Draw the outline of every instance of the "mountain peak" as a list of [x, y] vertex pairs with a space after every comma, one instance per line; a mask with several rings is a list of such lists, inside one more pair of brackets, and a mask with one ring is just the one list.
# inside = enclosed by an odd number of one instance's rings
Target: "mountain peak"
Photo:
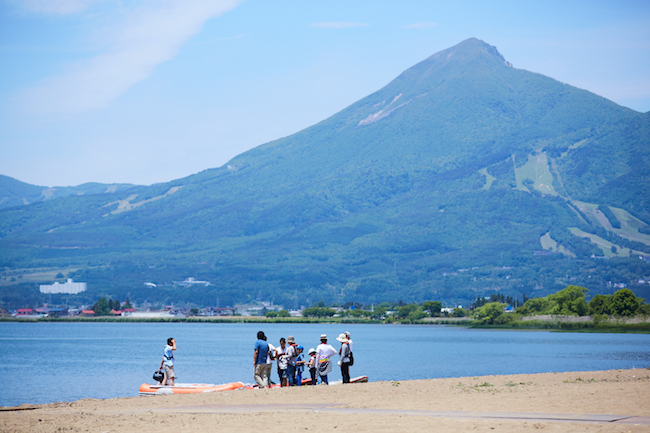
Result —
[[454, 46], [436, 53], [404, 72], [406, 73], [413, 72], [427, 75], [433, 71], [452, 65], [464, 66], [478, 61], [496, 66], [500, 66], [513, 67], [510, 63], [506, 61], [496, 47], [488, 44], [483, 41], [476, 38], [470, 38]]
[[439, 52], [424, 61], [425, 62], [430, 59], [443, 60], [454, 58], [473, 59], [477, 57], [491, 57], [502, 63], [507, 63], [505, 59], [497, 49], [496, 47], [488, 44], [483, 41], [476, 38], [470, 38], [454, 46]]

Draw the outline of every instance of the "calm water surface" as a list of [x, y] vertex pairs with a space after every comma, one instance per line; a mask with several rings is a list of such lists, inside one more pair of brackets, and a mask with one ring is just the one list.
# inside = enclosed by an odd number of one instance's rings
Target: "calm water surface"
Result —
[[[140, 383], [153, 382], [151, 376], [160, 364], [163, 348], [168, 337], [176, 337], [178, 349], [175, 355], [177, 381], [182, 382], [223, 383], [235, 381], [253, 382], [253, 348], [257, 331], [263, 330], [272, 344], [277, 345], [279, 338], [293, 335], [306, 350], [317, 345], [321, 333], [327, 333], [333, 346], [340, 347], [334, 338], [344, 331], [351, 332], [354, 343], [355, 364], [351, 369], [351, 376], [367, 375], [371, 381], [417, 379], [505, 374], [638, 368], [650, 367], [650, 334], [602, 334], [480, 330], [443, 326], [283, 324], [141, 323], [0, 323], [0, 343], [4, 352], [0, 366], [0, 375], [5, 383], [4, 392], [0, 393], [0, 406], [70, 401], [86, 398], [112, 398], [138, 395]], [[340, 371], [335, 367], [329, 380], [340, 380]], [[272, 379], [278, 381], [274, 368]]]

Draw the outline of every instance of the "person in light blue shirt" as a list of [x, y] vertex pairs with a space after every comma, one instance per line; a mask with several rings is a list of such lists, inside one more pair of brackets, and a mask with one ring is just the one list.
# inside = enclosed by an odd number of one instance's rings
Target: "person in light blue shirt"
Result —
[[268, 370], [266, 367], [269, 348], [265, 335], [263, 331], [259, 331], [257, 334], [257, 340], [254, 347], [254, 377], [256, 382], [260, 388], [265, 388], [269, 386]]
[[295, 386], [302, 386], [302, 374], [304, 370], [304, 366], [306, 362], [303, 357], [304, 346], [300, 345], [297, 348], [297, 353], [298, 355], [296, 359], [296, 375]]
[[164, 377], [162, 385], [165, 386], [169, 383], [170, 386], [174, 386], [175, 381], [174, 364], [174, 356], [173, 351], [177, 350], [175, 339], [173, 338], [169, 338], [163, 352], [163, 357], [161, 363], [160, 369], [164, 368]]

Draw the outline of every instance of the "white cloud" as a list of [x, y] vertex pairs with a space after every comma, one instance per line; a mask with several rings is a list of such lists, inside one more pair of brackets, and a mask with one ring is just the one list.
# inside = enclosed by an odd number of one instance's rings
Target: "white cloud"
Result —
[[334, 28], [348, 28], [368, 26], [369, 24], [365, 23], [345, 22], [325, 22], [321, 23], [313, 23], [309, 25], [320, 28], [327, 28], [325, 29]]
[[424, 29], [438, 27], [438, 24], [434, 22], [421, 22], [412, 24], [406, 26], [406, 28], [411, 29]]
[[[142, 7], [129, 12], [121, 23], [114, 27], [111, 49], [92, 58], [74, 65], [64, 74], [46, 79], [37, 86], [27, 90], [23, 95], [23, 101], [30, 111], [53, 113], [76, 113], [89, 111], [105, 107], [135, 84], [149, 77], [153, 72], [156, 66], [173, 58], [180, 50], [184, 43], [200, 31], [205, 21], [222, 14], [236, 7], [242, 0], [164, 0], [157, 2], [146, 2], [149, 7]], [[73, 4], [74, 0], [65, 0]]]

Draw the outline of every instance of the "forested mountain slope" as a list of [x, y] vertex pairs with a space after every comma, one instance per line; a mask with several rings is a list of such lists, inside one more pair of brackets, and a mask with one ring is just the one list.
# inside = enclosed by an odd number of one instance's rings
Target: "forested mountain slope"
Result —
[[108, 194], [125, 190], [134, 186], [130, 184], [111, 184], [87, 183], [73, 187], [45, 187], [28, 184], [4, 175], [0, 175], [0, 208], [26, 205], [56, 198], [72, 195], [98, 194], [103, 193]]
[[[618, 105], [592, 93], [510, 65], [493, 46], [471, 38], [412, 67], [383, 88], [329, 118], [291, 136], [256, 147], [223, 166], [165, 184], [130, 189], [121, 193], [63, 198], [0, 211], [1, 265], [10, 269], [71, 267], [70, 275], [88, 282], [95, 292], [149, 300], [228, 304], [249, 300], [273, 300], [291, 307], [320, 300], [368, 302], [431, 299], [465, 303], [480, 294], [498, 291], [517, 296], [545, 295], [570, 283], [589, 287], [593, 294], [613, 292], [613, 283], [633, 284], [650, 273], [650, 266], [638, 256], [650, 253], [650, 181], [650, 117]], [[170, 282], [190, 276], [213, 282], [208, 288], [180, 289]], [[142, 284], [150, 280], [159, 285], [155, 290]]]

